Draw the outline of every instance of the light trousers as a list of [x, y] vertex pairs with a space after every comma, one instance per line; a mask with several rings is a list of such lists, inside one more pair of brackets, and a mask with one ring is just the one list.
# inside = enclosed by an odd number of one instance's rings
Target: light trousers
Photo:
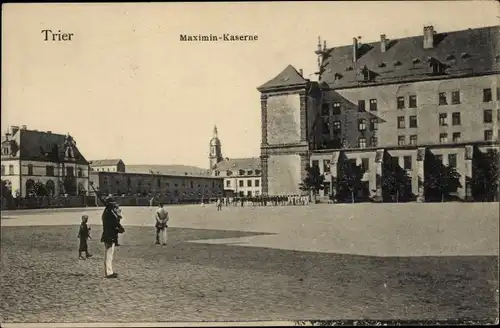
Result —
[[115, 247], [114, 243], [104, 243], [105, 248], [104, 261], [105, 275], [110, 275], [114, 273], [113, 271], [112, 264]]
[[162, 229], [157, 229], [157, 241], [160, 242], [160, 235], [161, 237], [161, 243], [165, 243], [166, 245], [168, 237], [167, 229], [166, 227]]

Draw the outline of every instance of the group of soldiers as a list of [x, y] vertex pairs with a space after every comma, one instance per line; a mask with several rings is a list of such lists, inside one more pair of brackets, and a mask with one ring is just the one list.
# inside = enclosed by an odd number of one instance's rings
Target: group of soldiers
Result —
[[266, 196], [244, 197], [225, 197], [217, 199], [216, 203], [218, 207], [226, 206], [227, 207], [234, 207], [239, 206], [244, 207], [245, 205], [250, 206], [286, 206], [309, 205], [309, 197], [301, 195], [288, 195], [284, 196]]

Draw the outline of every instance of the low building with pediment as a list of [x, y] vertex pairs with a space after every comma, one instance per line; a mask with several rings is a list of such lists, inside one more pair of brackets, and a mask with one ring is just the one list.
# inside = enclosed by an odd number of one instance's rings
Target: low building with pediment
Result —
[[30, 130], [25, 126], [12, 126], [2, 138], [1, 146], [2, 150], [1, 157], [1, 179], [13, 196], [24, 197], [39, 195], [87, 195], [89, 188], [89, 163], [77, 148], [75, 140], [69, 135], [58, 134], [47, 131]]

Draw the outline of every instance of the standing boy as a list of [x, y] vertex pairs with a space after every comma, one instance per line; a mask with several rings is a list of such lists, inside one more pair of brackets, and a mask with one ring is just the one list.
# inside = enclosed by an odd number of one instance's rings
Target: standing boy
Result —
[[88, 216], [86, 215], [82, 215], [81, 219], [81, 223], [78, 234], [77, 238], [79, 238], [79, 257], [80, 261], [86, 259], [82, 256], [82, 252], [86, 252], [85, 253], [86, 258], [90, 258], [92, 256], [88, 251], [88, 244], [86, 240], [91, 239], [90, 232], [91, 228], [87, 225], [88, 220]]
[[155, 212], [155, 217], [156, 239], [156, 244], [160, 244], [160, 231], [162, 234], [163, 240], [162, 245], [166, 245], [167, 243], [167, 227], [168, 229], [167, 223], [169, 219], [169, 216], [162, 203], [160, 203], [158, 208]]
[[121, 214], [116, 213], [116, 203], [112, 197], [108, 196], [105, 200], [105, 208], [103, 212], [102, 217], [103, 230], [101, 240], [104, 244], [105, 252], [104, 260], [105, 278], [117, 278], [118, 275], [113, 271], [112, 264], [114, 252], [115, 244], [118, 238], [118, 234], [125, 231], [122, 225], [120, 224]]

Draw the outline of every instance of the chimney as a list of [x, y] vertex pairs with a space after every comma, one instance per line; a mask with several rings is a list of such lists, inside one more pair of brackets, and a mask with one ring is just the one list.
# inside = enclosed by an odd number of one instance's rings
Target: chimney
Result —
[[387, 45], [387, 41], [386, 36], [385, 34], [381, 34], [380, 39], [381, 37], [380, 45], [381, 43], [381, 51], [382, 53], [386, 52]]
[[357, 60], [358, 41], [357, 38], [353, 38], [353, 62], [356, 62]]
[[299, 72], [302, 77], [303, 77], [303, 69], [299, 69]]
[[22, 125], [21, 129], [23, 130], [27, 130], [27, 126], [26, 125]]
[[425, 49], [429, 49], [434, 47], [434, 37], [433, 39], [434, 33], [434, 27], [432, 26], [424, 26], [423, 37], [423, 48]]
[[11, 131], [12, 135], [14, 135], [18, 132], [16, 131], [19, 131], [19, 126], [11, 126]]

